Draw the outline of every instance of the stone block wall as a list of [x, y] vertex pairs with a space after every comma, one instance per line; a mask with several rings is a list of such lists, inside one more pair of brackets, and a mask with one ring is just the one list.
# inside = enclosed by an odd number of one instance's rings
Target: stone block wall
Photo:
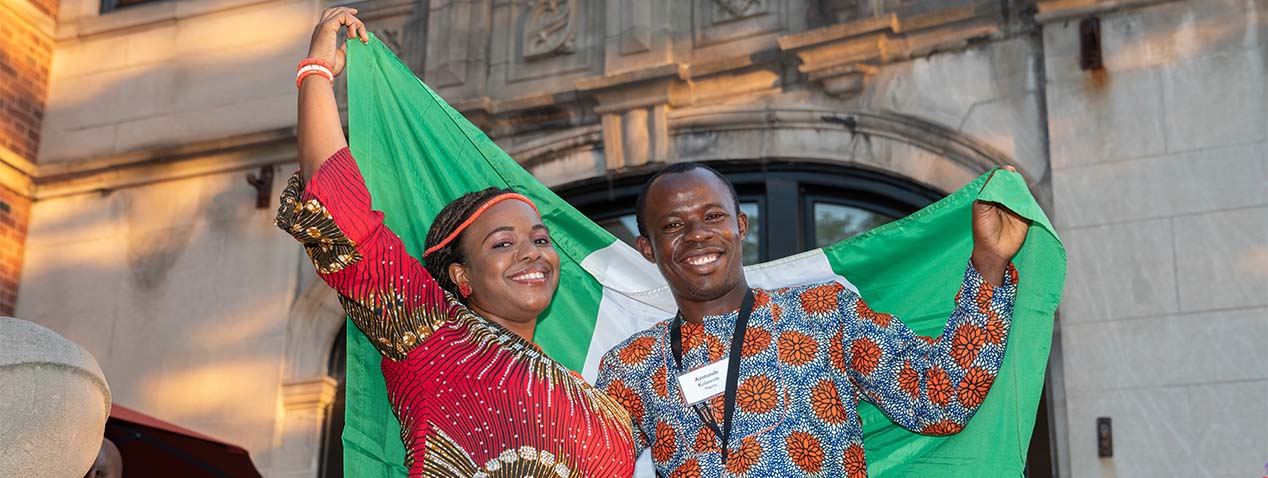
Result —
[[[245, 180], [246, 171], [233, 170], [98, 192], [43, 198], [33, 205], [17, 315], [50, 328], [87, 349], [99, 361], [113, 391], [116, 402], [247, 449], [259, 470], [271, 469], [275, 424], [280, 415], [279, 390], [288, 311], [295, 295], [302, 254], [293, 240], [271, 224], [283, 178], [275, 178], [273, 205], [262, 209], [255, 208], [256, 192]], [[329, 343], [315, 346], [319, 351], [329, 350]], [[284, 171], [297, 169], [291, 162]]]
[[[267, 195], [274, 202], [295, 164], [293, 128], [296, 120], [294, 66], [304, 56], [312, 29], [325, 2], [318, 0], [177, 0], [149, 2], [101, 14], [99, 0], [61, 0], [56, 22], [55, 53], [46, 68], [48, 96], [32, 196], [27, 241], [16, 313], [78, 342], [98, 358], [119, 403], [245, 448], [264, 476], [305, 476], [284, 474], [308, 468], [290, 462], [317, 459], [317, 449], [293, 450], [288, 411], [297, 407], [282, 397], [283, 373], [288, 311], [295, 298], [302, 254], [293, 240], [270, 224], [276, 206], [256, 208], [257, 192], [245, 178], [271, 167], [275, 175]], [[313, 348], [328, 354], [329, 337]], [[311, 406], [319, 413], [329, 400]], [[287, 450], [275, 462], [274, 449]]]
[[[1069, 252], [1069, 274], [1061, 314], [1061, 339], [1068, 435], [1060, 445], [1069, 462], [1062, 476], [1262, 476], [1268, 457], [1268, 327], [1268, 80], [1268, 4], [1262, 1], [1221, 0], [1198, 2], [1169, 2], [1060, 17], [1060, 12], [1043, 21], [1055, 220]], [[1080, 69], [1079, 23], [1088, 17], [1099, 17], [1104, 70], [1087, 71]], [[1095, 435], [1096, 417], [1113, 419], [1114, 456], [1098, 457]]]
[[78, 161], [292, 126], [296, 121], [293, 67], [305, 55], [310, 34], [322, 4], [314, 0], [214, 0], [150, 2], [100, 15], [98, 0], [63, 0], [58, 26], [57, 53], [53, 60], [47, 116], [39, 157], [45, 163]]

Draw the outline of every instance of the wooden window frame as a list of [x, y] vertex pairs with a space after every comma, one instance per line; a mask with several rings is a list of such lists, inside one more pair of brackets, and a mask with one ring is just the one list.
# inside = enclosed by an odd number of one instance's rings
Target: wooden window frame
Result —
[[105, 14], [141, 5], [161, 2], [166, 0], [136, 0], [135, 3], [121, 5], [122, 2], [127, 0], [101, 0], [99, 14]]

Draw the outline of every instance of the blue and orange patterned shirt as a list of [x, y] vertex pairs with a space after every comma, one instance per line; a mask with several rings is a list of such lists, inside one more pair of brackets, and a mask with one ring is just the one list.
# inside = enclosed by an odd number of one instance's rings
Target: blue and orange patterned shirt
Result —
[[[740, 375], [727, 462], [722, 464], [719, 439], [684, 402], [677, 381], [678, 369], [671, 354], [669, 319], [629, 338], [602, 357], [597, 385], [626, 407], [633, 421], [639, 452], [648, 445], [659, 475], [671, 478], [736, 476], [769, 477], [865, 477], [867, 473], [862, 440], [862, 426], [856, 407], [860, 399], [878, 406], [894, 423], [919, 434], [946, 435], [960, 431], [981, 405], [1002, 364], [1019, 277], [1010, 264], [1002, 287], [993, 287], [969, 264], [956, 300], [956, 307], [939, 338], [920, 337], [892, 315], [873, 311], [856, 293], [833, 281], [773, 291], [754, 290], [756, 301], [742, 346]], [[727, 357], [737, 312], [705, 317], [702, 324], [683, 323], [683, 371], [693, 370]], [[716, 422], [722, 423], [722, 394], [707, 402]]]

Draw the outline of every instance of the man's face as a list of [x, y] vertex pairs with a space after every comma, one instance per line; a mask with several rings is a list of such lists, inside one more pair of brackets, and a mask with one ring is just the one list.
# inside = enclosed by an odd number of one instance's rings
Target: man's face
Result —
[[643, 212], [647, 235], [637, 238], [638, 249], [647, 260], [656, 263], [677, 299], [704, 302], [717, 299], [741, 286], [743, 277], [742, 242], [748, 232], [747, 217], [735, 209], [735, 201], [725, 183], [712, 173], [702, 168], [660, 176], [647, 191]]

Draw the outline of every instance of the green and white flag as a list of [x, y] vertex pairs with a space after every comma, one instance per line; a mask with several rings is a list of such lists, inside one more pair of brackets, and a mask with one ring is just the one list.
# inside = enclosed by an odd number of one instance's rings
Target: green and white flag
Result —
[[[1026, 243], [1015, 260], [1021, 279], [1005, 364], [980, 410], [962, 433], [948, 437], [925, 437], [896, 427], [871, 405], [860, 406], [870, 474], [879, 477], [922, 476], [1021, 476], [1043, 384], [1055, 312], [1065, 276], [1065, 255], [1056, 234], [1019, 175], [1002, 172], [987, 183], [987, 175], [917, 213], [829, 247], [745, 268], [750, 285], [772, 288], [833, 279], [859, 292], [877, 310], [893, 313], [919, 334], [937, 335], [950, 313], [971, 249], [970, 208], [975, 198], [999, 202], [1034, 222]], [[385, 212], [388, 225], [400, 236], [413, 255], [420, 258], [430, 221], [447, 202], [465, 193], [493, 186], [512, 188], [536, 201], [561, 258], [560, 288], [548, 310], [540, 317], [535, 340], [551, 357], [594, 381], [602, 354], [629, 335], [672, 316], [676, 307], [656, 268], [536, 180], [483, 133], [426, 86], [376, 38], [367, 45], [349, 41], [348, 89], [351, 147], [371, 191], [375, 208]], [[346, 477], [405, 477], [399, 425], [389, 406], [379, 365], [381, 357], [359, 331], [349, 325], [346, 423], [343, 435]], [[652, 476], [646, 466], [640, 467], [640, 476]]]

